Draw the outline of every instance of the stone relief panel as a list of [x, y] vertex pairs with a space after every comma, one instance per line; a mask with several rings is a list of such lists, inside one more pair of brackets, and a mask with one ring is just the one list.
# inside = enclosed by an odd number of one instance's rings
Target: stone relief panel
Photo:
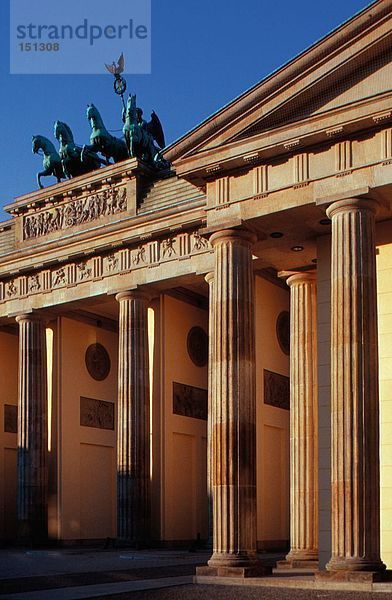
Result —
[[28, 283], [28, 291], [31, 292], [40, 291], [41, 287], [40, 278], [39, 280], [39, 275], [34, 275], [29, 278]]
[[177, 415], [203, 420], [207, 420], [208, 414], [208, 391], [203, 389], [183, 384], [177, 382], [173, 382], [173, 413]]
[[90, 196], [72, 201], [66, 204], [29, 216], [24, 217], [23, 222], [23, 239], [27, 240], [47, 235], [51, 233], [93, 221], [99, 219], [100, 217], [112, 215], [126, 211], [127, 207], [127, 197], [126, 188], [118, 188], [108, 188], [108, 189]]
[[290, 378], [264, 369], [264, 403], [274, 407], [289, 410], [290, 408]]
[[201, 236], [198, 231], [193, 232], [183, 232], [158, 240], [146, 240], [133, 247], [114, 250], [108, 254], [87, 258], [81, 261], [69, 263], [38, 271], [30, 275], [24, 275], [0, 282], [0, 303], [24, 297], [60, 289], [89, 282], [99, 278], [113, 276], [138, 269], [155, 267], [167, 262], [186, 259], [195, 255], [213, 251], [209, 241]]
[[9, 433], [17, 433], [17, 427], [18, 407], [15, 405], [10, 405], [4, 404], [4, 432]]
[[208, 362], [208, 336], [204, 329], [197, 326], [192, 328], [188, 333], [187, 340], [187, 348], [188, 354], [190, 358], [195, 365], [199, 367], [204, 367]]
[[282, 311], [278, 316], [276, 322], [276, 333], [278, 342], [281, 349], [284, 354], [290, 355], [290, 313], [287, 311]]
[[93, 379], [97, 381], [103, 381], [108, 377], [111, 367], [111, 363], [109, 354], [103, 345], [99, 343], [95, 343], [88, 346], [85, 355], [85, 364], [88, 372]]
[[97, 428], [99, 429], [114, 430], [115, 422], [114, 403], [84, 397], [80, 397], [80, 426]]

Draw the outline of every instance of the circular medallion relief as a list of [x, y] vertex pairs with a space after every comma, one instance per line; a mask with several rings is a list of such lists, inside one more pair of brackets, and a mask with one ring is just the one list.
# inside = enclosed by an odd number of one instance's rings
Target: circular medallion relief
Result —
[[208, 337], [205, 331], [200, 327], [196, 326], [191, 329], [188, 334], [187, 339], [187, 347], [188, 353], [193, 363], [199, 367], [205, 366], [208, 362]]
[[279, 345], [281, 349], [284, 354], [289, 355], [290, 353], [290, 316], [288, 311], [283, 311], [277, 316], [276, 327], [276, 333]]
[[85, 361], [86, 367], [89, 373], [92, 378], [98, 381], [102, 381], [107, 378], [109, 374], [111, 366], [110, 358], [108, 353], [106, 349], [100, 343], [91, 344], [87, 349], [85, 356]]

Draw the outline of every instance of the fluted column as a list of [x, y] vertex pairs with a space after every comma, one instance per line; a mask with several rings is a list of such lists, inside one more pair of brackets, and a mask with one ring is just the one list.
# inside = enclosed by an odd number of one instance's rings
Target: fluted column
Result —
[[290, 274], [287, 280], [291, 292], [290, 309], [291, 332], [290, 351], [290, 518], [291, 529], [290, 551], [285, 560], [297, 567], [318, 560], [318, 464], [317, 379], [317, 321], [316, 274], [312, 272]]
[[212, 474], [213, 470], [212, 463], [213, 459], [212, 438], [212, 383], [215, 372], [213, 367], [214, 343], [214, 273], [208, 273], [205, 278], [206, 281], [209, 285], [209, 347], [208, 370], [208, 410], [207, 433], [207, 482], [208, 512], [209, 519], [208, 528], [208, 543], [212, 545], [213, 541], [213, 491]]
[[47, 541], [48, 521], [48, 511], [47, 488], [48, 483], [47, 458], [47, 372], [45, 323], [40, 317], [31, 314], [16, 317], [19, 327], [19, 363], [18, 386], [18, 411], [17, 500], [18, 534], [21, 541], [36, 543], [41, 543]]
[[214, 325], [212, 366], [213, 370], [211, 406], [212, 410], [212, 458], [213, 510], [214, 521], [213, 534], [213, 554], [208, 564], [212, 568], [231, 567], [250, 567], [256, 563], [256, 503], [255, 380], [254, 311], [254, 289], [251, 246], [255, 240], [253, 234], [244, 231], [228, 230], [215, 233], [210, 239], [215, 251], [215, 274], [213, 299], [214, 309]]
[[150, 409], [148, 353], [148, 299], [140, 292], [126, 292], [116, 295], [120, 307], [119, 325], [119, 361], [118, 384], [118, 425], [117, 448], [117, 504], [118, 537], [129, 542], [137, 543], [146, 542], [150, 539], [150, 521], [151, 517], [150, 496]]
[[333, 203], [326, 212], [332, 220], [332, 261], [331, 284], [332, 288], [331, 373], [332, 390], [331, 394], [332, 482], [332, 556], [327, 566], [328, 571], [380, 571], [385, 568], [380, 558], [380, 515], [378, 361], [375, 239], [375, 216], [378, 204], [370, 200], [352, 199]]

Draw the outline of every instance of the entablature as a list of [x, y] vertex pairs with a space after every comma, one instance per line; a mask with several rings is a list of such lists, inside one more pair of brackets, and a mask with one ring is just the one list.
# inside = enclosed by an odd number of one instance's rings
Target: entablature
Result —
[[41, 265], [29, 271], [0, 279], [0, 318], [19, 313], [62, 304], [93, 297], [118, 293], [119, 291], [133, 289], [141, 285], [151, 285], [167, 280], [204, 272], [212, 267], [212, 249], [207, 239], [199, 234], [200, 227], [181, 232], [175, 231], [157, 236], [145, 236], [131, 244], [88, 256], [82, 254], [62, 260], [54, 260], [54, 264]]
[[[233, 141], [214, 148], [209, 148], [183, 158], [176, 163], [177, 174], [200, 186], [202, 181], [237, 170], [241, 170], [249, 164], [279, 162], [288, 161], [295, 152], [317, 152], [324, 147], [332, 146], [336, 143], [345, 141], [353, 143], [367, 136], [378, 136], [382, 130], [392, 126], [392, 93], [390, 92], [373, 99], [366, 99], [344, 107], [340, 107], [323, 114], [319, 114], [242, 139]], [[380, 142], [379, 160], [384, 159]]]

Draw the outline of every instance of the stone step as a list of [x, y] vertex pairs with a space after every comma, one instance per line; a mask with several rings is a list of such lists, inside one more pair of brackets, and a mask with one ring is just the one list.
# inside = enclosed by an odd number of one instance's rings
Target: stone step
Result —
[[188, 189], [186, 190], [177, 190], [170, 194], [149, 194], [143, 199], [143, 204], [149, 204], [151, 201], [161, 203], [170, 203], [186, 199], [190, 200], [198, 197], [203, 195], [200, 192], [198, 193]]
[[148, 193], [145, 197], [141, 204], [142, 205], [148, 205], [152, 203], [165, 204], [169, 204], [188, 199], [191, 200], [199, 197], [203, 197], [203, 193], [197, 190], [187, 188], [185, 189], [177, 189], [170, 193], [165, 194], [153, 192]]
[[162, 179], [161, 179], [154, 181], [150, 187], [150, 189], [156, 188], [160, 188], [165, 189], [177, 184], [181, 181], [177, 176], [173, 176]]
[[172, 202], [168, 204], [169, 203], [163, 203], [163, 202], [159, 204], [152, 203], [152, 202], [146, 206], [145, 203], [141, 205], [138, 211], [138, 214], [143, 214], [149, 212], [160, 210], [187, 203], [188, 199], [183, 199], [183, 200], [175, 202], [175, 201]]
[[9, 252], [13, 250], [15, 245], [15, 234], [14, 230], [8, 230], [10, 231], [5, 231], [0, 233], [0, 253], [4, 253]]
[[152, 187], [165, 189], [170, 187], [175, 186], [181, 185], [189, 187], [191, 184], [185, 180], [180, 178], [177, 176], [173, 176], [163, 179], [158, 179], [151, 183]]
[[185, 182], [177, 182], [170, 186], [162, 186], [156, 185], [149, 189], [146, 193], [146, 197], [153, 194], [156, 195], [166, 195], [168, 196], [176, 193], [180, 193], [188, 191], [188, 193], [192, 193], [195, 188], [189, 184]]

